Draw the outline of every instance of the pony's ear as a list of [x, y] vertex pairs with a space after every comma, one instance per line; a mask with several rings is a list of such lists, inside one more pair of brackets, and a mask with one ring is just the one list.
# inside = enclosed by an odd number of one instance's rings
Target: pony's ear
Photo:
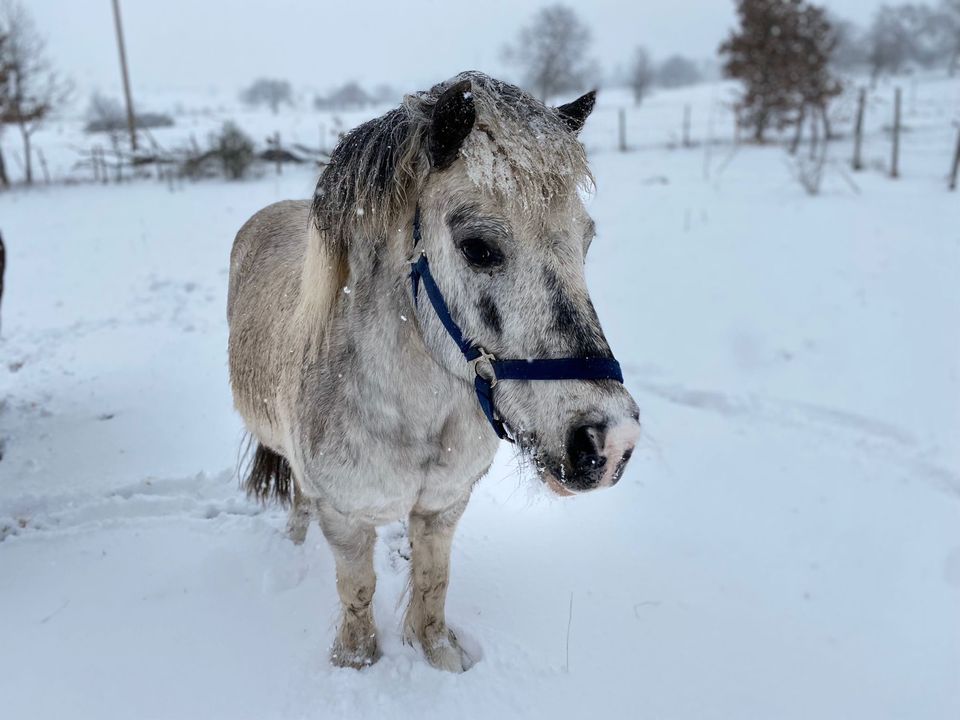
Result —
[[467, 79], [454, 84], [441, 94], [433, 110], [428, 147], [432, 168], [440, 170], [447, 168], [456, 158], [463, 142], [472, 129], [476, 118], [476, 113], [471, 82]]
[[565, 124], [574, 134], [578, 134], [584, 125], [588, 116], [591, 114], [595, 104], [597, 92], [596, 90], [592, 90], [579, 98], [569, 103], [557, 107], [556, 110], [562, 120]]

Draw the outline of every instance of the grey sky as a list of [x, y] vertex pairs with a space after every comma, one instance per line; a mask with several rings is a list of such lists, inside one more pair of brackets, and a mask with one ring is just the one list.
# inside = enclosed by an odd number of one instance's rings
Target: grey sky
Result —
[[[499, 49], [545, 0], [484, 0], [480, 3], [433, 0], [347, 0], [306, 2], [298, 0], [121, 0], [134, 88], [142, 91], [214, 88], [231, 92], [258, 75], [287, 78], [299, 87], [326, 88], [350, 78], [371, 84], [386, 82], [404, 90], [426, 85], [467, 68], [503, 72]], [[733, 22], [733, 0], [591, 0], [568, 1], [594, 29], [596, 56], [606, 71], [625, 61], [638, 43], [647, 46], [657, 58], [675, 52], [703, 58], [710, 56]], [[29, 0], [25, 3], [48, 41], [49, 52], [61, 71], [73, 79], [82, 95], [97, 87], [109, 94], [120, 94], [110, 0]], [[864, 23], [882, 0], [829, 0], [824, 3], [831, 11]]]

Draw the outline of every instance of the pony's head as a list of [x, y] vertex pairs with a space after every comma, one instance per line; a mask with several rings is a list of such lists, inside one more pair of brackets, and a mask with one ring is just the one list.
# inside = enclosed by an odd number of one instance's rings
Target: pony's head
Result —
[[[332, 243], [353, 244], [358, 238], [383, 239], [409, 259], [414, 253], [411, 228], [415, 207], [419, 206], [422, 239], [417, 249], [426, 252], [434, 277], [458, 325], [469, 340], [499, 358], [608, 358], [612, 356], [585, 284], [584, 263], [596, 230], [582, 200], [582, 192], [592, 184], [583, 146], [576, 137], [594, 106], [594, 92], [553, 109], [516, 87], [470, 71], [406, 100], [400, 108], [351, 132], [339, 146], [318, 185], [314, 217]], [[500, 381], [493, 390], [497, 412], [549, 486], [562, 495], [613, 485], [619, 480], [640, 431], [637, 405], [618, 380]], [[429, 303], [422, 300], [413, 307], [428, 354], [444, 369], [472, 384], [476, 369], [468, 364]]]

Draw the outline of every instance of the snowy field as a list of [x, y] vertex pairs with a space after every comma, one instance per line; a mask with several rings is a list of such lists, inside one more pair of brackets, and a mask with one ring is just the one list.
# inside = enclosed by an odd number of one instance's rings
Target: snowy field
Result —
[[[277, 116], [265, 109], [252, 109], [241, 104], [235, 95], [223, 93], [153, 91], [141, 96], [141, 111], [169, 113], [175, 125], [151, 130], [141, 140], [142, 147], [171, 151], [191, 146], [206, 148], [211, 134], [219, 131], [225, 121], [234, 122], [254, 140], [259, 151], [265, 148], [267, 139], [279, 133], [284, 147], [302, 146], [330, 150], [344, 131], [395, 106], [395, 104], [343, 111], [319, 111], [312, 109], [312, 93], [302, 89], [296, 94], [293, 107], [283, 107]], [[702, 159], [704, 165], [719, 164], [736, 135], [732, 105], [739, 90], [735, 82], [721, 81], [670, 90], [657, 89], [636, 106], [630, 92], [619, 88], [602, 89], [595, 111], [581, 137], [592, 152], [607, 152], [619, 148], [619, 112], [624, 111], [626, 145], [632, 150], [655, 150], [682, 145], [684, 112], [689, 107], [690, 121], [689, 139], [695, 144], [714, 146]], [[865, 119], [864, 162], [877, 172], [890, 164], [889, 130], [893, 119], [894, 89], [899, 86], [903, 93], [904, 152], [901, 162], [905, 171], [936, 172], [942, 179], [947, 175], [960, 117], [960, 82], [937, 76], [884, 80], [868, 92]], [[34, 136], [33, 143], [43, 154], [51, 178], [56, 181], [91, 182], [93, 170], [84, 160], [95, 146], [106, 152], [112, 164], [110, 135], [84, 132], [87, 97], [78, 92], [70, 112], [45, 124]], [[833, 131], [848, 137], [853, 128], [858, 88], [869, 85], [864, 78], [848, 78], [845, 92], [830, 105]], [[22, 178], [23, 156], [18, 133], [6, 132], [0, 138], [12, 181]], [[35, 171], [38, 181], [44, 179], [42, 166], [35, 157]], [[848, 161], [851, 151], [848, 141], [838, 152]], [[122, 149], [128, 149], [123, 132], [118, 139]]]
[[[550, 498], [518, 472], [507, 447], [475, 492], [454, 543], [447, 617], [478, 662], [461, 677], [437, 672], [400, 640], [398, 604], [408, 572], [401, 526], [382, 529], [375, 606], [384, 656], [365, 672], [330, 668], [326, 660], [338, 609], [331, 555], [316, 527], [301, 548], [284, 539], [284, 515], [246, 502], [233, 475], [242, 434], [227, 382], [225, 303], [229, 247], [247, 216], [274, 200], [311, 194], [315, 171], [302, 169], [243, 183], [60, 185], [0, 194], [0, 227], [9, 249], [0, 364], [0, 717], [17, 718], [583, 718], [955, 720], [960, 714], [960, 212], [960, 195], [945, 192], [951, 118], [960, 106], [957, 86], [933, 85], [919, 97], [904, 144], [902, 181], [892, 182], [879, 170], [886, 155], [879, 109], [856, 193], [838, 172], [829, 172], [820, 197], [804, 195], [777, 148], [667, 150], [682, 102], [650, 98], [651, 118], [662, 101], [662, 132], [643, 152], [611, 152], [616, 105], [601, 106], [586, 136], [599, 189], [589, 205], [600, 230], [587, 264], [594, 302], [641, 411], [646, 435], [622, 482], [613, 490], [565, 501]], [[725, 87], [691, 89], [708, 109]], [[848, 157], [846, 141], [831, 154]]]

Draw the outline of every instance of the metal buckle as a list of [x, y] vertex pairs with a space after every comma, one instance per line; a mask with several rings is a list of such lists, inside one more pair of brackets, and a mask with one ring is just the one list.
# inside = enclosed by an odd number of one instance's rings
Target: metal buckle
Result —
[[[491, 389], [497, 386], [498, 380], [493, 365], [496, 358], [492, 353], [488, 353], [483, 347], [478, 347], [479, 356], [470, 362], [474, 370], [476, 375], [487, 380], [490, 384]], [[489, 367], [489, 378], [480, 372], [479, 363], [486, 362]]]
[[426, 251], [421, 248], [415, 248], [414, 253], [411, 257], [407, 262], [408, 264], [412, 266], [416, 265], [419, 261], [421, 257], [426, 256]]

